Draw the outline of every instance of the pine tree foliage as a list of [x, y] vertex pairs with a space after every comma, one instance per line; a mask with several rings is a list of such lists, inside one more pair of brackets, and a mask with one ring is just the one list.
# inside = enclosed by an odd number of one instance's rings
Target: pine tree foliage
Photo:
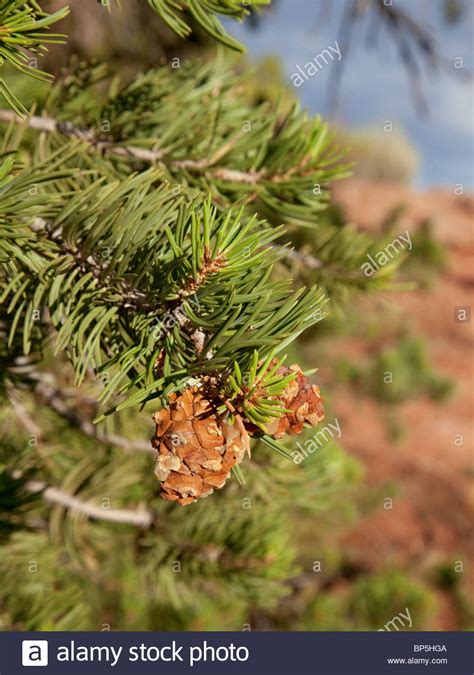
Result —
[[[148, 71], [117, 91], [115, 81], [107, 97], [100, 96], [94, 86], [105, 76], [103, 67], [77, 67], [59, 80], [39, 113], [51, 120], [54, 131], [45, 138], [45, 148], [56, 150], [75, 137], [89, 142], [79, 160], [83, 164], [120, 177], [134, 170], [142, 170], [151, 164], [162, 168], [165, 180], [213, 195], [214, 202], [223, 207], [242, 201], [272, 217], [278, 223], [289, 221], [304, 225], [314, 224], [328, 197], [327, 184], [349, 173], [326, 125], [319, 117], [311, 118], [295, 102], [289, 112], [283, 112], [273, 100], [256, 106], [246, 103], [242, 96], [246, 86], [246, 75], [235, 76], [229, 58], [219, 58], [212, 62], [190, 61], [175, 69], [165, 66]], [[183, 114], [174, 115], [178, 105]]]
[[[81, 383], [90, 367], [106, 381], [102, 399], [133, 391], [116, 409], [161, 396], [164, 403], [168, 394], [183, 387], [190, 377], [220, 372], [224, 382], [237, 361], [245, 371], [256, 350], [261, 359], [283, 347], [305, 328], [323, 317], [324, 296], [315, 289], [292, 291], [287, 280], [272, 276], [272, 267], [290, 252], [274, 241], [282, 234], [281, 228], [270, 226], [249, 213], [269, 213], [273, 222], [314, 223], [328, 193], [311, 190], [343, 175], [326, 125], [299, 112], [296, 105], [282, 117], [265, 104], [254, 109], [242, 105], [238, 93], [245, 85], [244, 79], [232, 77], [229, 64], [220, 58], [215, 64], [192, 63], [181, 72], [164, 67], [151, 71], [100, 103], [88, 89], [103, 78], [103, 68], [83, 69], [62, 78], [43, 105], [49, 116], [34, 117], [33, 130], [23, 123], [20, 133], [12, 117], [3, 149], [29, 149], [30, 181], [43, 196], [45, 212], [34, 207], [42, 197], [26, 198], [26, 171], [10, 183], [4, 195], [6, 214], [16, 203], [29, 212], [33, 220], [11, 223], [2, 245], [8, 263], [2, 297], [13, 319], [8, 342], [12, 345], [16, 330], [22, 330], [24, 351], [29, 353], [35, 313], [48, 311], [57, 334], [56, 349], [66, 348], [76, 370], [77, 383]], [[38, 129], [47, 128], [41, 146], [28, 137]], [[189, 112], [170, 124], [176, 105]], [[349, 249], [332, 245], [334, 255]], [[209, 126], [209, 101], [214, 109]], [[57, 172], [70, 174], [61, 182]], [[78, 192], [71, 197], [72, 183]]]
[[[176, 70], [164, 67], [148, 72], [117, 92], [114, 86], [107, 97], [99, 98], [93, 85], [104, 76], [103, 68], [87, 68], [84, 64], [62, 77], [44, 104], [43, 116], [34, 118], [34, 129], [24, 126], [19, 130], [13, 120], [6, 132], [4, 150], [33, 147], [36, 155], [41, 146], [41, 157], [71, 145], [77, 138], [85, 142], [81, 150], [73, 150], [67, 165], [96, 170], [119, 179], [133, 171], [146, 171], [151, 164], [162, 170], [162, 180], [170, 182], [176, 195], [211, 194], [213, 202], [220, 210], [243, 203], [247, 214], [258, 213], [277, 226], [284, 222], [297, 226], [309, 226], [312, 231], [312, 260], [290, 253], [285, 258], [298, 272], [305, 268], [304, 278], [324, 285], [331, 297], [332, 286], [360, 289], [376, 287], [391, 279], [392, 267], [385, 269], [369, 278], [361, 273], [362, 258], [380, 245], [350, 228], [318, 224], [329, 196], [328, 187], [332, 181], [347, 175], [347, 170], [325, 124], [298, 111], [297, 103], [289, 112], [282, 112], [269, 100], [258, 106], [244, 103], [240, 94], [246, 87], [245, 76], [235, 77], [228, 62], [221, 58], [211, 64], [191, 62]], [[188, 112], [176, 118], [173, 113], [178, 105]], [[37, 146], [38, 129], [45, 129], [41, 145]]]
[[359, 230], [351, 223], [341, 223], [338, 216], [332, 211], [322, 213], [318, 219], [319, 225], [311, 229], [301, 228], [296, 232], [294, 228], [283, 237], [296, 247], [296, 251], [284, 260], [288, 261], [290, 273], [304, 284], [316, 280], [320, 289], [331, 299], [331, 307], [333, 312], [341, 313], [352, 296], [357, 293], [387, 289], [394, 286], [396, 273], [403, 261], [403, 256], [399, 256], [377, 270], [374, 274], [367, 276], [361, 273], [364, 264], [394, 239], [394, 233], [381, 234], [375, 237]]
[[[65, 41], [66, 35], [49, 32], [50, 27], [68, 14], [70, 8], [66, 6], [50, 14], [42, 10], [37, 0], [0, 0], [0, 68], [6, 64], [37, 79], [48, 80], [52, 77], [39, 67], [38, 60], [47, 50], [47, 45]], [[219, 20], [218, 15], [242, 20], [251, 12], [269, 4], [270, 0], [147, 0], [150, 6], [173, 31], [182, 37], [188, 37], [192, 31], [192, 24], [197, 25], [217, 41], [237, 51], [244, 51], [243, 46], [228, 34]], [[27, 110], [6, 82], [4, 78], [0, 76], [0, 94], [18, 114], [26, 114]]]
[[[6, 450], [1, 460], [5, 476], [18, 471], [16, 490], [23, 511], [15, 508], [0, 531], [6, 544], [0, 551], [0, 572], [7, 583], [2, 585], [3, 621], [10, 626], [43, 630], [101, 629], [103, 623], [112, 623], [112, 629], [170, 629], [169, 617], [174, 615], [177, 628], [233, 628], [244, 622], [253, 607], [271, 608], [290, 591], [285, 579], [297, 573], [296, 552], [290, 536], [289, 517], [294, 512], [299, 519], [309, 509], [312, 516], [345, 501], [358, 475], [358, 469], [332, 441], [323, 446], [321, 456], [313, 455], [301, 467], [262, 448], [258, 452], [259, 459], [247, 466], [245, 489], [233, 481], [224, 493], [214, 495], [215, 507], [207, 500], [194, 505], [191, 511], [164, 504], [157, 496], [156, 482], [149, 470], [149, 454], [128, 453], [77, 433], [51, 413], [41, 407], [35, 399], [25, 398], [26, 408], [42, 425], [42, 438], [38, 446], [28, 443], [28, 436], [6, 410], [1, 416], [2, 444]], [[41, 478], [84, 501], [94, 500], [106, 514], [109, 507], [144, 505], [155, 513], [153, 528], [142, 529], [94, 520], [60, 505], [50, 505], [28, 493], [27, 486], [32, 474], [38, 476], [38, 448], [45, 457], [41, 471]], [[40, 520], [48, 523], [47, 533], [27, 525]], [[48, 600], [54, 587], [54, 605]]]
[[176, 33], [182, 37], [187, 37], [192, 33], [191, 19], [210, 36], [229, 47], [239, 51], [243, 51], [243, 46], [228, 34], [219, 20], [218, 15], [236, 18], [241, 20], [253, 10], [257, 10], [263, 6], [270, 4], [271, 0], [147, 0], [150, 7], [154, 9], [165, 23]]
[[[67, 15], [69, 10], [65, 7], [51, 14], [44, 12], [35, 0], [30, 0], [26, 3], [22, 0], [0, 0], [0, 68], [5, 64], [9, 64], [19, 71], [37, 79], [46, 80], [51, 79], [50, 75], [30, 63], [33, 56], [34, 61], [46, 51], [46, 45], [64, 41], [64, 35], [48, 32], [51, 25], [62, 19]], [[0, 94], [18, 114], [27, 113], [26, 109], [0, 75]]]
[[[236, 598], [223, 621], [232, 629], [256, 608], [272, 606], [289, 591], [287, 580], [298, 572], [290, 521], [329, 507], [358, 479], [357, 467], [332, 441], [321, 452], [297, 466], [288, 448], [267, 439], [271, 448], [260, 443], [224, 491], [185, 510], [162, 502], [150, 462], [151, 414], [169, 403], [169, 395], [211, 376], [223, 402], [239, 401], [241, 414], [261, 429], [268, 420], [285, 412], [270, 397], [288, 382], [277, 373], [288, 347], [304, 330], [320, 321], [341, 288], [365, 290], [387, 279], [366, 280], [357, 266], [373, 242], [342, 226], [329, 226], [319, 217], [329, 199], [329, 184], [349, 171], [322, 120], [269, 99], [257, 104], [246, 99], [247, 76], [234, 74], [234, 63], [221, 55], [211, 63], [194, 59], [175, 69], [161, 65], [123, 85], [106, 79], [105, 68], [76, 61], [24, 119], [15, 109], [1, 110], [0, 229], [0, 395], [11, 407], [0, 406], [0, 501], [9, 511], [0, 519], [1, 625], [32, 629], [93, 629], [112, 622], [114, 628], [214, 628], [223, 611], [222, 598]], [[230, 43], [217, 23], [216, 14], [242, 16], [248, 4], [231, 0], [149, 1], [178, 34], [188, 34], [188, 15], [222, 42]], [[311, 264], [284, 239], [298, 227], [312, 236]], [[58, 378], [56, 393], [40, 385], [45, 378]], [[298, 267], [296, 285], [288, 272]], [[306, 270], [305, 286], [299, 266]]]
[[[76, 383], [82, 382], [90, 366], [99, 373], [110, 373], [103, 395], [106, 401], [114, 392], [142, 387], [118, 407], [141, 403], [157, 393], [165, 395], [182, 388], [190, 377], [229, 370], [235, 360], [244, 368], [256, 349], [262, 358], [282, 347], [300, 331], [321, 317], [322, 296], [314, 289], [293, 292], [286, 281], [270, 279], [272, 263], [282, 254], [266, 247], [279, 233], [255, 218], [244, 221], [241, 209], [221, 215], [207, 201], [197, 198], [190, 204], [175, 197], [168, 183], [157, 186], [160, 175], [152, 169], [120, 181], [91, 180], [86, 174], [79, 178], [80, 191], [52, 192], [49, 221], [20, 222], [10, 219], [18, 208], [34, 213], [38, 198], [25, 199], [25, 176], [10, 182], [3, 194], [5, 220], [1, 245], [5, 284], [1, 299], [13, 317], [7, 344], [12, 345], [18, 325], [22, 327], [24, 354], [30, 351], [35, 312], [42, 314], [47, 308], [57, 334], [56, 350], [66, 349], [76, 371]], [[42, 175], [34, 173], [34, 181], [42, 181]], [[202, 337], [202, 345], [197, 346], [198, 336]]]

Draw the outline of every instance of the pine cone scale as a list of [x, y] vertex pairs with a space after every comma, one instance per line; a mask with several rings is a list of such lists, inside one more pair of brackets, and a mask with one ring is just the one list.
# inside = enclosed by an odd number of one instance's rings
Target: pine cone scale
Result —
[[295, 379], [290, 382], [278, 398], [284, 408], [291, 411], [284, 414], [281, 418], [277, 418], [267, 425], [267, 432], [276, 439], [283, 438], [285, 434], [298, 435], [303, 429], [305, 424], [315, 426], [324, 419], [325, 414], [319, 387], [311, 383], [297, 364], [289, 367], [282, 367], [277, 371], [283, 378], [292, 373], [296, 373]]
[[228, 422], [228, 415], [218, 415], [211, 404], [196, 386], [184, 391], [182, 395], [172, 397], [169, 407], [155, 413], [156, 431], [151, 443], [158, 451], [155, 470], [155, 474], [160, 481], [161, 497], [168, 501], [176, 501], [182, 505], [186, 505], [207, 496], [224, 485], [233, 466], [241, 461], [250, 448], [248, 434], [240, 419], [232, 423]]

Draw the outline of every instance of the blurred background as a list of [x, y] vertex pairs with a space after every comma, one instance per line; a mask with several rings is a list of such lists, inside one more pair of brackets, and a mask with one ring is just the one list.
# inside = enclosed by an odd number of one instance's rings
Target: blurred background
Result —
[[[351, 630], [376, 627], [406, 603], [419, 629], [449, 630], [473, 627], [468, 605], [473, 578], [472, 561], [473, 474], [472, 453], [472, 323], [458, 321], [462, 306], [471, 312], [473, 279], [474, 93], [472, 83], [474, 12], [473, 3], [426, 0], [387, 2], [401, 14], [384, 21], [363, 2], [327, 2], [316, 0], [279, 0], [254, 26], [229, 27], [233, 34], [242, 39], [259, 65], [261, 87], [270, 87], [273, 79], [282, 80], [312, 113], [330, 117], [338, 138], [354, 161], [353, 177], [333, 185], [334, 205], [324, 217], [355, 224], [361, 232], [410, 232], [414, 244], [400, 271], [410, 290], [373, 294], [348, 305], [328, 324], [301, 338], [306, 363], [319, 366], [318, 379], [323, 391], [330, 391], [331, 412], [341, 422], [341, 444], [362, 469], [363, 494], [351, 501], [357, 512], [352, 522], [335, 527], [325, 519], [314, 526], [314, 539], [303, 554], [309, 557], [323, 547], [325, 572], [316, 583], [310, 571], [300, 584], [316, 585], [318, 591], [304, 608], [303, 628]], [[298, 65], [309, 75], [305, 65], [330, 46], [341, 51], [341, 60], [336, 56], [297, 87], [292, 86]], [[304, 232], [296, 237], [311, 250], [311, 235]]]
[[[148, 625], [154, 629], [261, 630], [378, 630], [408, 607], [412, 623], [396, 629], [465, 630], [474, 627], [469, 601], [473, 589], [472, 330], [474, 167], [472, 60], [474, 8], [470, 0], [401, 0], [387, 5], [387, 17], [363, 1], [274, 0], [270, 8], [243, 25], [228, 21], [225, 27], [249, 48], [236, 68], [253, 67], [251, 95], [256, 101], [277, 93], [285, 100], [297, 96], [304, 108], [330, 119], [335, 137], [354, 163], [353, 175], [332, 186], [333, 203], [320, 217], [335, 225], [350, 223], [361, 232], [394, 238], [408, 232], [413, 249], [405, 251], [394, 290], [337, 299], [332, 316], [303, 335], [291, 354], [308, 368], [319, 367], [317, 380], [326, 398], [327, 420], [338, 420], [341, 436], [324, 444], [310, 461], [314, 463], [316, 509], [296, 508], [287, 512], [293, 534], [283, 593], [270, 607], [254, 598], [245, 602], [230, 595], [193, 606], [177, 602], [166, 606]], [[66, 46], [52, 48], [47, 67], [58, 73], [71, 54], [108, 61], [128, 79], [139, 70], [175, 57], [190, 58], [209, 44], [198, 30], [187, 44], [169, 32], [147, 6], [127, 1], [112, 16], [96, 3], [72, 2], [72, 14], [60, 29], [71, 36]], [[341, 54], [295, 88], [291, 75], [336, 42]], [[132, 591], [121, 614], [111, 602], [107, 612], [115, 629], [142, 628]], [[311, 254], [315, 245], [312, 229], [300, 229], [290, 232], [301, 251]], [[125, 580], [110, 579], [104, 583], [104, 594]], [[73, 448], [78, 441], [70, 431], [60, 426]], [[305, 281], [305, 271], [295, 263], [295, 278]], [[57, 9], [62, 2], [43, 2], [44, 8]], [[324, 473], [340, 476], [336, 482]]]

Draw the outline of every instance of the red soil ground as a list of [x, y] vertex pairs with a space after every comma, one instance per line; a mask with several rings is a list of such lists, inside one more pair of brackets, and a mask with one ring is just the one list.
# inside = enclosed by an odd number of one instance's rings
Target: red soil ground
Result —
[[[369, 484], [373, 486], [395, 483], [398, 491], [393, 498], [393, 508], [384, 508], [384, 496], [380, 496], [380, 506], [367, 515], [345, 538], [343, 543], [358, 560], [372, 568], [382, 565], [396, 568], [416, 565], [422, 571], [442, 561], [462, 561], [467, 582], [472, 581], [474, 502], [472, 488], [473, 337], [474, 311], [470, 322], [460, 323], [454, 320], [455, 307], [466, 306], [474, 310], [472, 290], [474, 283], [474, 243], [473, 234], [474, 196], [456, 196], [453, 189], [438, 189], [420, 193], [400, 185], [376, 183], [352, 179], [336, 186], [335, 199], [344, 209], [347, 219], [366, 231], [376, 229], [387, 214], [401, 203], [407, 206], [399, 225], [401, 231], [412, 231], [426, 218], [432, 218], [435, 235], [449, 250], [449, 265], [431, 289], [385, 294], [385, 301], [397, 306], [418, 335], [424, 337], [428, 353], [438, 372], [455, 382], [455, 392], [448, 402], [438, 403], [425, 398], [414, 399], [398, 406], [397, 412], [403, 420], [404, 436], [398, 443], [390, 439], [380, 406], [373, 398], [361, 397], [354, 406], [354, 392], [350, 386], [341, 384], [332, 397], [335, 412], [341, 421], [345, 448], [359, 458], [365, 467]], [[340, 337], [331, 348], [349, 358], [369, 355], [371, 342]], [[441, 596], [442, 614], [436, 622], [437, 628], [456, 628], [456, 619]], [[381, 298], [364, 300], [368, 312], [374, 312]], [[321, 379], [331, 375], [321, 368]]]

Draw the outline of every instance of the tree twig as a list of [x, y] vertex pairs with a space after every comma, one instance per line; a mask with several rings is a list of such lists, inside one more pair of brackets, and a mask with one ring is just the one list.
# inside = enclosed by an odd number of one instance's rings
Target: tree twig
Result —
[[25, 489], [31, 493], [41, 492], [42, 498], [46, 501], [80, 513], [90, 518], [112, 522], [134, 525], [145, 529], [151, 527], [154, 521], [154, 515], [151, 511], [143, 510], [119, 509], [105, 509], [90, 502], [84, 501], [57, 488], [47, 485], [44, 481], [30, 480], [25, 483]]
[[26, 408], [19, 398], [11, 392], [8, 392], [8, 400], [16, 416], [20, 421], [25, 430], [32, 435], [40, 439], [43, 437], [43, 432], [28, 412]]
[[[267, 246], [269, 249], [276, 250], [283, 253], [283, 256], [290, 261], [301, 264], [309, 269], [314, 270], [321, 269], [324, 265], [324, 263], [309, 253], [305, 253], [294, 249], [284, 248], [283, 247], [273, 243], [269, 243]], [[39, 231], [45, 229], [47, 232], [47, 223], [44, 219], [37, 217], [30, 227], [35, 231]], [[130, 293], [128, 297], [131, 302], [132, 297]]]
[[[314, 257], [312, 254], [299, 251], [295, 249], [283, 249], [284, 257], [291, 262], [294, 262], [303, 266], [311, 270], [318, 270], [324, 266], [324, 263], [320, 260]], [[274, 250], [282, 250], [278, 245], [273, 244], [269, 244], [268, 247]]]
[[428, 109], [422, 88], [422, 71], [417, 58], [419, 57], [420, 62], [434, 70], [443, 67], [458, 76], [471, 79], [471, 74], [465, 69], [453, 70], [451, 61], [442, 54], [434, 38], [423, 24], [414, 19], [408, 11], [385, 0], [348, 0], [346, 9], [340, 20], [339, 35], [338, 39], [343, 57], [339, 68], [335, 69], [334, 76], [329, 79], [328, 87], [329, 107], [333, 114], [336, 112], [339, 100], [342, 77], [349, 58], [349, 53], [352, 46], [352, 34], [358, 20], [366, 15], [373, 19], [374, 23], [371, 27], [370, 40], [366, 43], [369, 47], [377, 45], [378, 30], [383, 27], [388, 28], [388, 33], [398, 46], [401, 62], [408, 76], [412, 93], [418, 112], [426, 113]]
[[109, 141], [97, 139], [93, 130], [80, 127], [69, 122], [59, 122], [52, 118], [32, 115], [26, 119], [9, 110], [0, 110], [0, 122], [26, 125], [33, 129], [50, 133], [58, 132], [67, 137], [73, 137], [88, 143], [95, 149], [101, 153], [123, 157], [131, 157], [147, 163], [156, 164], [162, 164], [173, 169], [180, 169], [200, 171], [210, 171], [214, 177], [231, 182], [251, 184], [255, 184], [266, 175], [264, 170], [247, 172], [221, 167], [212, 168], [215, 163], [230, 150], [237, 139], [235, 138], [217, 151], [208, 159], [193, 160], [189, 159], [164, 161], [166, 150], [154, 150], [131, 146], [121, 146]]
[[36, 381], [34, 393], [39, 399], [45, 403], [55, 412], [62, 417], [69, 421], [70, 424], [80, 429], [83, 434], [91, 438], [96, 438], [99, 442], [118, 447], [126, 450], [139, 451], [156, 454], [156, 451], [152, 448], [150, 444], [140, 440], [129, 439], [117, 434], [104, 434], [93, 424], [88, 420], [81, 418], [74, 409], [66, 405], [64, 400], [66, 397], [65, 393], [57, 384], [52, 376], [47, 377], [36, 371], [31, 377]]
[[[85, 435], [107, 445], [118, 447], [130, 451], [140, 451], [152, 454], [157, 454], [149, 443], [136, 439], [130, 439], [118, 434], [105, 434], [89, 421], [82, 418], [76, 411], [65, 403], [68, 394], [59, 386], [51, 373], [43, 374], [33, 368], [29, 368], [28, 374], [34, 384], [32, 392], [40, 402], [51, 408], [54, 412], [68, 421], [71, 425], [76, 427]], [[13, 410], [25, 429], [30, 433], [41, 439], [44, 435], [43, 430], [39, 427], [22, 402], [14, 393], [10, 393], [8, 398]]]

